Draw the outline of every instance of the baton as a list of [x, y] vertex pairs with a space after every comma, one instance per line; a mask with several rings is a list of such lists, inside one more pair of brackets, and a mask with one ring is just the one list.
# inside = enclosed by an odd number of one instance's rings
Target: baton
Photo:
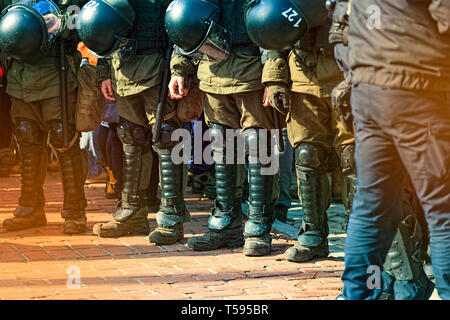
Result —
[[64, 40], [60, 38], [59, 44], [60, 42], [60, 55], [59, 59], [60, 67], [60, 85], [61, 107], [61, 112], [63, 143], [63, 147], [65, 148], [69, 145], [68, 136], [68, 112], [67, 107], [68, 109], [67, 100], [67, 73], [65, 59], [65, 55]]

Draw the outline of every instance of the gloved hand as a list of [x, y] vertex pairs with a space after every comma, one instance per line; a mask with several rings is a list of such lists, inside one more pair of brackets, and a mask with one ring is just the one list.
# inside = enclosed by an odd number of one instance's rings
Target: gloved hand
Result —
[[290, 94], [288, 86], [283, 83], [277, 82], [268, 82], [265, 89], [263, 101], [263, 107], [267, 107], [271, 106], [280, 112], [281, 114], [286, 115], [290, 107], [291, 102], [290, 101]]
[[335, 110], [339, 116], [342, 123], [345, 129], [349, 131], [353, 131], [353, 116], [351, 110], [350, 101], [351, 85], [344, 80], [340, 83], [332, 90], [331, 101], [332, 106]]

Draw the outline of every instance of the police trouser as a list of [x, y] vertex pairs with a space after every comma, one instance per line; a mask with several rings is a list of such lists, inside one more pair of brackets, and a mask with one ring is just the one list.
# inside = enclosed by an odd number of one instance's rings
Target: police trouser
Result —
[[403, 190], [409, 176], [421, 205], [430, 231], [430, 248], [433, 270], [439, 295], [444, 299], [450, 299], [450, 200], [450, 138], [448, 129], [450, 125], [450, 97], [449, 93], [391, 89], [363, 83], [354, 83], [352, 91], [351, 102], [356, 129], [356, 149], [355, 156], [358, 175], [357, 184], [357, 191], [353, 204], [353, 210], [349, 223], [345, 249], [345, 269], [342, 278], [344, 285], [343, 294], [346, 299], [376, 299], [382, 291], [380, 287], [368, 288], [367, 281], [375, 268], [381, 270], [389, 248], [401, 221], [402, 199]]
[[87, 203], [84, 192], [84, 184], [87, 173], [87, 156], [79, 147], [79, 133], [75, 130], [74, 116], [76, 101], [76, 91], [68, 92], [68, 117], [69, 123], [68, 128], [69, 145], [64, 147], [62, 125], [60, 96], [31, 102], [26, 102], [12, 96], [12, 116], [14, 123], [14, 133], [16, 137], [22, 162], [22, 182], [21, 195], [18, 205], [35, 208], [44, 206], [43, 185], [48, 157], [46, 148], [47, 144], [55, 150], [59, 161], [64, 193], [63, 218], [68, 219], [75, 219], [83, 216]]
[[[236, 152], [243, 151], [236, 148], [244, 148], [249, 158], [249, 181], [250, 189], [249, 202], [250, 206], [249, 217], [244, 230], [244, 235], [258, 237], [270, 231], [274, 218], [274, 204], [279, 195], [278, 182], [278, 168], [272, 169], [273, 163], [267, 164], [262, 164], [260, 150], [254, 150], [263, 144], [268, 147], [262, 152], [267, 156], [272, 147], [270, 139], [270, 131], [273, 127], [272, 109], [262, 107], [263, 89], [254, 91], [224, 95], [208, 93], [205, 96], [205, 119], [212, 128], [212, 134], [218, 130], [218, 134], [223, 136], [227, 130], [240, 130], [245, 140], [244, 144], [236, 145], [234, 156], [230, 165], [223, 165], [224, 161], [215, 164], [216, 174], [216, 183], [218, 198], [208, 227], [212, 230], [221, 230], [228, 226], [240, 213], [240, 209], [236, 211], [235, 207], [240, 205], [242, 193], [243, 177], [241, 173], [243, 162], [239, 162]], [[226, 148], [234, 147], [225, 143], [227, 139], [223, 138], [224, 144], [214, 149], [215, 157], [223, 158], [226, 154]], [[228, 181], [231, 176], [225, 172], [233, 172], [234, 181]], [[216, 217], [220, 217], [220, 223], [215, 223]], [[271, 160], [278, 156], [273, 154]], [[232, 183], [234, 188], [229, 189]], [[223, 216], [227, 216], [226, 220]]]
[[5, 87], [0, 86], [0, 150], [4, 148], [9, 148], [11, 145], [12, 135], [11, 114], [11, 104], [9, 96], [6, 93]]
[[[181, 123], [175, 115], [176, 102], [168, 99], [161, 131], [161, 138], [158, 145], [151, 145], [151, 129], [156, 120], [156, 114], [159, 97], [160, 85], [129, 96], [117, 96], [116, 111], [120, 118], [118, 129], [118, 134], [123, 144], [124, 150], [123, 186], [122, 199], [122, 210], [118, 210], [113, 217], [118, 221], [125, 221], [135, 212], [137, 208], [145, 206], [148, 196], [146, 192], [150, 183], [153, 159], [151, 148], [155, 149], [159, 156], [161, 191], [161, 206], [157, 216], [158, 225], [171, 226], [175, 223], [181, 222], [180, 218], [187, 213], [182, 195], [183, 191], [183, 165], [175, 165], [171, 158], [171, 150], [177, 142], [171, 141], [171, 135], [173, 131], [181, 127]], [[187, 216], [182, 218], [186, 220]]]

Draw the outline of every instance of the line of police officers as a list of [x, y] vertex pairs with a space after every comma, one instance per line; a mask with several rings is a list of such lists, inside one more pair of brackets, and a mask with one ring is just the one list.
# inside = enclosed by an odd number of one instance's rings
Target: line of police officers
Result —
[[[12, 115], [23, 164], [21, 197], [13, 218], [2, 222], [7, 230], [16, 230], [45, 225], [43, 185], [45, 174], [44, 148], [48, 142], [57, 152], [61, 167], [64, 196], [64, 233], [82, 233], [86, 229], [84, 183], [86, 173], [84, 156], [78, 145], [79, 134], [74, 128], [77, 82], [73, 73], [67, 72], [68, 104], [70, 145], [63, 144], [58, 52], [60, 42], [64, 40], [66, 60], [80, 61], [75, 47], [79, 38], [99, 56], [98, 79], [106, 99], [115, 100], [119, 120], [118, 133], [124, 148], [124, 186], [120, 204], [111, 221], [94, 225], [93, 233], [101, 237], [113, 237], [150, 234], [149, 241], [158, 245], [176, 243], [184, 238], [183, 223], [190, 220], [183, 196], [184, 183], [184, 165], [172, 163], [171, 152], [177, 141], [171, 141], [171, 134], [182, 125], [176, 110], [193, 93], [192, 85], [198, 83], [204, 94], [204, 114], [211, 131], [215, 164], [217, 194], [206, 234], [190, 238], [187, 245], [192, 250], [210, 250], [243, 246], [246, 256], [263, 256], [271, 253], [271, 228], [274, 221], [274, 205], [278, 195], [278, 174], [262, 175], [261, 150], [253, 149], [261, 139], [271, 144], [270, 130], [286, 124], [290, 141], [295, 149], [295, 163], [303, 212], [303, 220], [296, 245], [287, 250], [286, 259], [299, 262], [328, 256], [328, 228], [326, 212], [331, 202], [331, 193], [326, 171], [334, 147], [344, 177], [343, 196], [345, 207], [350, 215], [356, 180], [353, 126], [349, 117], [348, 86], [335, 60], [332, 46], [346, 44], [347, 1], [330, 2], [327, 7], [335, 13], [333, 23], [323, 1], [283, 0], [118, 0], [56, 1], [57, 8], [47, 0], [22, 1], [5, 9], [0, 26], [0, 44], [8, 77], [8, 93], [12, 99]], [[418, 237], [415, 228], [399, 229], [399, 242], [392, 246], [385, 267], [387, 279], [384, 298], [408, 299], [429, 297], [433, 288], [422, 268], [427, 237]], [[246, 151], [252, 158], [249, 162], [249, 214], [243, 228], [241, 204], [244, 169], [242, 164], [226, 162], [226, 129], [242, 129]], [[155, 124], [163, 71], [163, 61], [171, 40], [176, 45], [170, 64], [172, 77], [169, 86], [169, 96], [164, 112], [160, 140], [151, 145], [151, 128]], [[152, 162], [151, 147], [159, 156], [161, 204], [156, 217], [158, 227], [150, 233], [147, 217], [147, 191]], [[415, 196], [410, 192], [405, 194], [404, 216], [416, 221], [416, 215], [422, 211], [415, 206]], [[70, 15], [67, 9], [69, 4], [84, 6], [78, 17], [78, 29], [69, 28]], [[28, 37], [19, 41], [6, 37], [14, 31], [16, 35], [25, 30]], [[62, 13], [55, 32], [53, 19], [56, 8]], [[286, 120], [277, 125], [272, 107]], [[411, 290], [395, 290], [394, 282], [402, 283]], [[19, 24], [5, 22], [24, 13]], [[2, 2], [2, 8], [16, 3]], [[238, 160], [235, 143], [234, 160]]]

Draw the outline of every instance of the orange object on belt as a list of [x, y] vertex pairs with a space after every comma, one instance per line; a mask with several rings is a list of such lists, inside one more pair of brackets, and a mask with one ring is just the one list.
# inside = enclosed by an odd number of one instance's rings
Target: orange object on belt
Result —
[[90, 64], [95, 65], [97, 65], [98, 58], [95, 57], [86, 46], [84, 43], [80, 42], [77, 47], [78, 51], [82, 54], [82, 58], [88, 58]]

